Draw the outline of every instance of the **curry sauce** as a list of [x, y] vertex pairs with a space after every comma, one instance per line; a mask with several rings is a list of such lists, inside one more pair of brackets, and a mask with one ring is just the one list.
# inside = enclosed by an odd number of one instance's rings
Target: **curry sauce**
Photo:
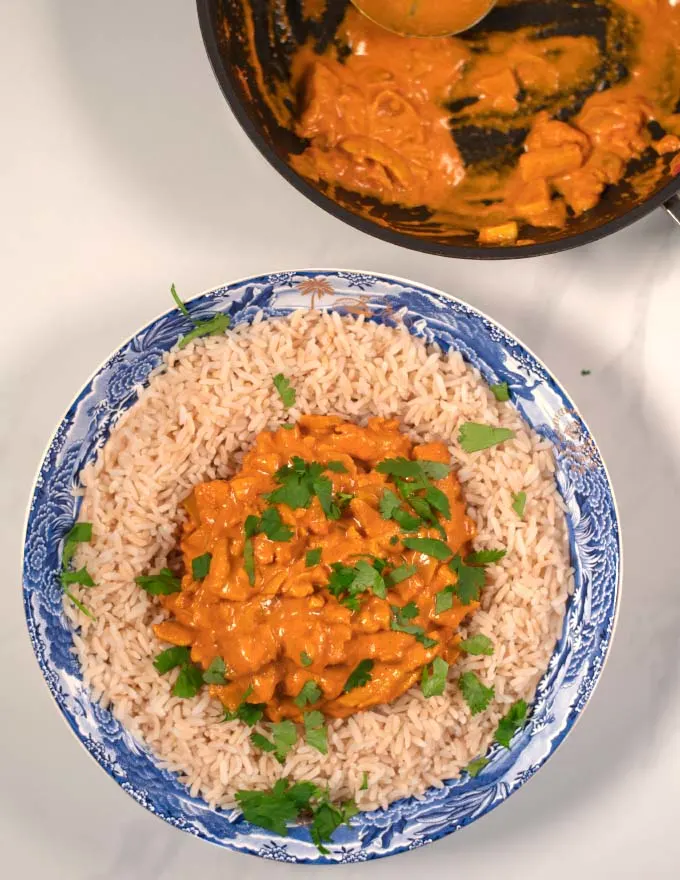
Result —
[[[225, 684], [211, 684], [211, 694], [232, 711], [243, 701], [262, 704], [270, 720], [302, 718], [301, 691], [312, 682], [310, 705], [329, 716], [340, 717], [395, 699], [420, 679], [424, 667], [439, 656], [450, 663], [457, 658], [458, 627], [479, 603], [454, 596], [457, 576], [447, 558], [408, 548], [409, 536], [428, 538], [449, 549], [448, 556], [465, 555], [475, 533], [444, 443], [415, 444], [399, 431], [397, 421], [372, 418], [364, 428], [336, 417], [308, 415], [293, 426], [259, 434], [234, 477], [198, 485], [185, 502], [187, 517], [180, 542], [185, 566], [180, 591], [160, 598], [171, 617], [153, 628], [161, 640], [191, 648], [191, 660], [206, 670], [217, 657], [223, 661]], [[389, 469], [433, 475], [407, 483]], [[438, 518], [422, 514], [425, 496], [437, 502]], [[437, 596], [447, 589], [452, 597], [442, 609]], [[196, 560], [209, 560], [209, 569], [197, 571]]]

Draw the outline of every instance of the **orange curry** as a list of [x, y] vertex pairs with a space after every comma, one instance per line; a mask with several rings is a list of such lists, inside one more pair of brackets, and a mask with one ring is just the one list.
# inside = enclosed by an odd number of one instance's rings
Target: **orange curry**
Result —
[[[456, 574], [447, 563], [451, 556], [466, 552], [476, 528], [465, 512], [460, 485], [451, 471], [449, 453], [443, 443], [414, 444], [398, 430], [397, 422], [374, 418], [364, 428], [335, 417], [309, 415], [290, 428], [261, 433], [234, 478], [199, 484], [185, 502], [188, 516], [180, 543], [186, 565], [180, 592], [160, 598], [171, 617], [153, 628], [160, 640], [191, 648], [191, 659], [206, 670], [217, 657], [224, 661], [225, 684], [211, 684], [211, 694], [232, 711], [243, 701], [263, 704], [270, 720], [302, 718], [300, 694], [307, 684], [307, 703], [329, 716], [342, 717], [396, 698], [420, 679], [424, 667], [438, 656], [451, 663], [457, 656], [458, 626], [479, 604], [473, 600], [464, 605], [457, 597], [436, 609], [436, 595], [456, 584]], [[429, 538], [449, 548], [448, 560], [408, 547], [409, 537]], [[424, 496], [432, 500], [441, 516], [419, 520]], [[209, 570], [194, 571], [196, 559], [209, 559]], [[416, 479], [404, 480], [389, 468], [415, 473]]]
[[[680, 6], [665, 0], [609, 0], [629, 24], [625, 37], [634, 47], [629, 74], [612, 86], [589, 95], [576, 115], [556, 118], [587, 85], [602, 76], [603, 54], [594, 36], [537, 36], [535, 28], [493, 32], [477, 47], [461, 37], [422, 38], [398, 36], [375, 24], [350, 6], [338, 33], [338, 40], [321, 56], [305, 44], [292, 59], [292, 90], [297, 99], [294, 129], [309, 145], [290, 161], [297, 171], [311, 180], [410, 208], [426, 205], [448, 229], [477, 230], [481, 242], [491, 244], [515, 243], [521, 223], [557, 229], [597, 204], [607, 186], [623, 180], [627, 165], [651, 146], [660, 156], [680, 150], [680, 115], [675, 112], [680, 92]], [[490, 138], [494, 131], [522, 132], [518, 158], [508, 166], [466, 164], [450, 128], [456, 112]], [[654, 141], [647, 124], [654, 121], [666, 134]], [[513, 0], [500, 0], [500, 8]]]
[[396, 33], [417, 36], [432, 36], [452, 34], [471, 27], [485, 15], [494, 5], [495, 0], [353, 0], [356, 7], [374, 21]]

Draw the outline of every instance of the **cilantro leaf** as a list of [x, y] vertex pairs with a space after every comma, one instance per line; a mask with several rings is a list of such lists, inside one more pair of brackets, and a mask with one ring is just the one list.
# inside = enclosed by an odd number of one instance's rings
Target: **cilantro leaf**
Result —
[[181, 313], [190, 318], [189, 312], [186, 306], [179, 296], [176, 290], [175, 284], [173, 283], [170, 289], [171, 294], [177, 306]]
[[84, 614], [92, 620], [96, 620], [95, 615], [79, 600], [69, 591], [66, 587], [62, 586], [63, 592], [78, 609]]
[[300, 658], [301, 664], [305, 667], [312, 665], [313, 661], [312, 657], [305, 651], [300, 652]]
[[471, 422], [466, 422], [461, 425], [458, 440], [459, 444], [465, 452], [472, 453], [492, 447], [515, 437], [515, 432], [509, 429], [493, 427], [489, 425]]
[[60, 578], [62, 586], [63, 587], [74, 584], [92, 588], [95, 584], [91, 576], [85, 567], [84, 567], [76, 571], [62, 571]]
[[370, 565], [366, 560], [359, 560], [355, 567], [355, 576], [349, 590], [353, 594], [369, 589], [380, 598], [386, 598], [386, 587], [384, 579], [374, 565]]
[[286, 542], [290, 540], [294, 534], [293, 530], [283, 523], [279, 511], [274, 507], [265, 509], [260, 519], [258, 526], [258, 531], [265, 534], [269, 540], [279, 542]]
[[487, 687], [481, 682], [475, 673], [468, 671], [461, 675], [459, 681], [459, 686], [463, 696], [473, 716], [485, 710], [494, 696], [495, 691], [493, 686]]
[[426, 648], [430, 648], [436, 646], [438, 642], [425, 635], [425, 631], [422, 626], [415, 624], [410, 624], [406, 621], [413, 619], [419, 613], [416, 605], [412, 602], [401, 608], [395, 605], [390, 606], [393, 615], [390, 621], [390, 626], [391, 630], [412, 635]]
[[405, 580], [413, 575], [417, 572], [417, 567], [414, 565], [408, 565], [404, 564], [396, 568], [386, 576], [385, 580], [391, 585], [395, 585]]
[[480, 593], [485, 583], [485, 575], [482, 568], [469, 566], [461, 559], [460, 555], [456, 555], [449, 563], [449, 568], [457, 574], [457, 581], [453, 586], [453, 592], [460, 600], [462, 604], [467, 605], [479, 599]]
[[496, 742], [509, 749], [511, 740], [513, 736], [525, 723], [527, 712], [527, 705], [525, 701], [521, 699], [512, 704], [512, 705], [504, 717], [500, 720], [496, 730], [494, 738]]
[[362, 791], [368, 790], [368, 782], [369, 776], [368, 771], [364, 771], [362, 778], [362, 782], [359, 790]]
[[258, 732], [253, 732], [250, 736], [251, 743], [257, 748], [265, 752], [272, 752], [276, 751], [276, 745], [262, 734]]
[[435, 595], [435, 614], [439, 614], [451, 609], [453, 605], [453, 601], [455, 586], [451, 584], [444, 588]]
[[325, 469], [335, 473], [347, 473], [347, 469], [343, 463], [339, 461], [329, 461], [324, 465]]
[[64, 539], [64, 546], [62, 556], [62, 568], [66, 569], [70, 563], [75, 553], [78, 544], [91, 542], [92, 535], [92, 524], [85, 522], [79, 522], [74, 524]]
[[513, 493], [513, 500], [512, 507], [519, 517], [522, 518], [524, 514], [527, 497], [526, 493], [523, 490], [517, 493]]
[[264, 714], [265, 703], [250, 703], [243, 701], [236, 710], [236, 718], [251, 727], [256, 723], [261, 720]]
[[483, 634], [476, 634], [468, 639], [461, 641], [458, 646], [462, 650], [468, 654], [473, 655], [492, 655], [494, 652], [494, 646], [492, 640], [487, 636]]
[[431, 668], [427, 666], [423, 667], [421, 681], [421, 688], [423, 695], [427, 698], [443, 695], [446, 685], [449, 664], [440, 657], [436, 657], [433, 661]]
[[257, 517], [251, 515], [246, 518], [244, 525], [244, 530], [246, 537], [244, 543], [244, 548], [243, 552], [244, 558], [244, 568], [251, 586], [255, 585], [255, 561], [252, 537], [257, 532], [258, 521]]
[[465, 769], [469, 774], [473, 778], [477, 777], [482, 770], [489, 764], [489, 759], [484, 757], [480, 757], [470, 762]]
[[391, 519], [395, 511], [400, 509], [401, 503], [398, 497], [390, 490], [386, 489], [383, 493], [379, 502], [379, 512], [384, 519]]
[[203, 672], [201, 668], [195, 664], [191, 663], [187, 663], [181, 667], [180, 671], [172, 691], [173, 696], [184, 698], [191, 698], [195, 696], [201, 688], [203, 684]]
[[223, 685], [227, 683], [225, 676], [226, 669], [224, 659], [218, 656], [213, 659], [208, 667], [203, 673], [203, 680], [206, 684]]
[[498, 402], [507, 402], [510, 398], [508, 382], [502, 382], [502, 383], [490, 385], [490, 389], [494, 396]]
[[192, 559], [192, 575], [195, 580], [202, 580], [209, 574], [212, 557], [212, 553], [206, 553]]
[[470, 566], [485, 565], [497, 562], [505, 556], [507, 551], [504, 549], [487, 549], [470, 553], [465, 560], [465, 564]]
[[321, 803], [314, 812], [313, 820], [310, 829], [312, 840], [322, 854], [329, 854], [327, 848], [323, 846], [324, 842], [330, 841], [334, 832], [339, 826], [348, 822], [358, 811], [353, 801], [348, 801], [338, 807], [326, 802]]
[[305, 728], [305, 739], [308, 744], [319, 751], [322, 754], [326, 755], [328, 751], [327, 736], [327, 731], [323, 714], [318, 711], [305, 712], [303, 719]]
[[400, 612], [401, 618], [405, 620], [409, 620], [414, 618], [418, 616], [419, 612], [418, 606], [412, 601], [400, 608]]
[[179, 578], [175, 577], [172, 571], [167, 568], [162, 568], [159, 574], [135, 577], [135, 582], [143, 589], [151, 595], [169, 595], [181, 591], [181, 582]]
[[413, 550], [440, 560], [448, 559], [452, 556], [452, 552], [446, 543], [438, 539], [428, 538], [406, 537], [402, 542], [407, 549]]
[[295, 404], [296, 398], [296, 391], [291, 385], [289, 380], [281, 373], [280, 373], [273, 377], [273, 383], [278, 393], [285, 408], [290, 408]]
[[153, 662], [155, 669], [161, 674], [165, 674], [174, 668], [178, 666], [184, 665], [190, 662], [190, 651], [188, 647], [180, 646], [173, 646], [163, 651], [156, 656]]
[[325, 476], [316, 477], [312, 482], [312, 488], [318, 499], [322, 509], [327, 518], [332, 519], [339, 519], [340, 512], [333, 509], [333, 485], [330, 479]]
[[426, 477], [433, 480], [440, 480], [445, 478], [450, 472], [450, 466], [444, 463], [426, 460], [419, 460], [419, 463], [422, 474]]
[[306, 553], [305, 559], [305, 563], [306, 567], [312, 567], [319, 564], [321, 560], [322, 554], [322, 547], [318, 547], [310, 550]]
[[279, 780], [284, 783], [283, 788], [277, 784], [272, 792], [250, 791], [243, 790], [236, 792], [235, 797], [246, 821], [283, 836], [287, 836], [287, 823], [296, 820], [303, 805], [296, 802], [288, 789], [289, 783], [285, 780]]
[[356, 688], [365, 686], [372, 680], [371, 671], [374, 666], [374, 661], [370, 659], [365, 659], [360, 662], [350, 674], [343, 688], [343, 693], [347, 693]]
[[451, 516], [449, 499], [443, 491], [434, 486], [430, 486], [425, 491], [424, 499], [429, 505], [440, 513], [445, 519], [450, 520]]
[[289, 720], [285, 720], [280, 722], [272, 724], [272, 734], [275, 747], [275, 752], [277, 760], [282, 763], [290, 750], [297, 740], [297, 730], [295, 724]]
[[197, 320], [191, 319], [194, 324], [194, 328], [181, 338], [178, 343], [178, 347], [182, 349], [195, 339], [215, 335], [222, 335], [229, 327], [231, 323], [230, 316], [223, 314], [218, 314], [209, 319], [203, 320]]
[[415, 478], [427, 478], [436, 480], [443, 479], [450, 471], [450, 466], [443, 463], [425, 460], [410, 460], [402, 457], [391, 459], [385, 459], [376, 466], [376, 471], [390, 476], [404, 479]]
[[301, 708], [308, 704], [312, 704], [318, 702], [322, 696], [322, 691], [316, 682], [310, 679], [303, 686], [294, 700], [295, 704]]

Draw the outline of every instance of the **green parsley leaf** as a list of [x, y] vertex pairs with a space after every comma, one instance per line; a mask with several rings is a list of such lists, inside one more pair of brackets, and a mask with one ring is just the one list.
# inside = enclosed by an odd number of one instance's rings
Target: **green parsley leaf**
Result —
[[390, 490], [386, 489], [383, 493], [379, 502], [379, 512], [384, 519], [391, 519], [394, 512], [400, 508], [401, 503], [398, 497]]
[[273, 383], [280, 397], [285, 408], [290, 408], [295, 404], [296, 398], [296, 391], [291, 385], [289, 380], [281, 373], [280, 373], [273, 377]]
[[302, 666], [307, 667], [312, 665], [313, 661], [312, 657], [305, 651], [300, 652], [300, 659]]
[[355, 576], [350, 588], [350, 592], [354, 594], [370, 589], [374, 594], [380, 598], [386, 598], [386, 587], [384, 579], [374, 565], [370, 565], [366, 560], [359, 560], [355, 567]]
[[203, 684], [203, 670], [192, 662], [182, 666], [172, 691], [173, 696], [184, 698], [191, 698], [195, 696], [201, 688]]
[[253, 690], [252, 686], [247, 689], [242, 698], [241, 702], [235, 711], [230, 711], [226, 709], [222, 721], [224, 722], [236, 720], [240, 720], [251, 727], [263, 717], [266, 704], [262, 703], [251, 703], [245, 702]]
[[322, 554], [322, 547], [318, 547], [310, 550], [306, 553], [305, 557], [305, 561], [306, 567], [312, 567], [319, 564], [321, 560]]
[[400, 608], [400, 615], [403, 620], [409, 620], [414, 618], [418, 616], [419, 612], [418, 606], [412, 601]]
[[343, 688], [343, 692], [347, 693], [356, 688], [365, 686], [372, 680], [371, 671], [374, 666], [374, 661], [370, 659], [365, 659], [360, 662], [350, 674]]
[[434, 480], [440, 480], [445, 478], [450, 472], [450, 466], [444, 463], [426, 460], [419, 460], [421, 471], [425, 477]]
[[442, 479], [448, 475], [451, 467], [443, 463], [425, 460], [411, 460], [401, 457], [393, 459], [385, 459], [376, 466], [377, 472], [404, 479], [415, 478], [427, 478], [437, 480]]
[[494, 696], [494, 687], [485, 687], [474, 672], [465, 672], [460, 677], [459, 682], [459, 686], [463, 696], [469, 707], [473, 716], [485, 710]]
[[316, 682], [310, 679], [311, 680], [306, 681], [302, 688], [294, 700], [295, 704], [301, 708], [308, 704], [312, 704], [318, 702], [321, 698], [323, 694], [321, 689]]
[[248, 515], [244, 523], [244, 531], [246, 538], [251, 538], [258, 534], [259, 527], [260, 521], [258, 517], [254, 515]]
[[327, 518], [332, 519], [339, 519], [340, 515], [340, 511], [333, 508], [333, 485], [330, 479], [325, 476], [316, 477], [312, 482], [312, 488], [318, 499], [322, 509]]
[[226, 669], [224, 659], [218, 656], [213, 659], [208, 667], [203, 673], [203, 680], [206, 684], [223, 685], [227, 683], [225, 676]]
[[489, 764], [489, 759], [484, 757], [480, 757], [470, 762], [465, 769], [469, 774], [473, 778], [477, 777], [482, 770]]
[[485, 565], [497, 562], [505, 556], [507, 551], [504, 549], [487, 549], [470, 553], [465, 560], [465, 564], [470, 566]]
[[451, 609], [453, 605], [453, 599], [455, 587], [454, 585], [448, 585], [435, 595], [435, 614], [439, 614]]
[[362, 791], [368, 790], [369, 784], [368, 786], [368, 782], [369, 776], [368, 771], [363, 771], [362, 783], [359, 790]]
[[473, 655], [491, 655], [495, 652], [493, 643], [489, 637], [483, 634], [476, 634], [468, 639], [461, 641], [458, 646], [462, 650], [468, 654]]
[[276, 751], [276, 745], [262, 734], [258, 732], [253, 732], [250, 736], [251, 743], [257, 748], [265, 752], [272, 752]]
[[231, 323], [230, 316], [223, 314], [218, 314], [209, 319], [199, 320], [191, 319], [194, 324], [194, 328], [181, 338], [178, 343], [178, 347], [181, 349], [185, 348], [188, 344], [198, 338], [217, 335], [222, 335], [229, 327]]
[[60, 577], [62, 588], [74, 584], [92, 588], [95, 584], [91, 576], [85, 567], [84, 567], [76, 571], [62, 571]]
[[258, 530], [266, 535], [269, 540], [279, 542], [287, 542], [292, 538], [294, 533], [292, 529], [285, 525], [282, 521], [279, 511], [273, 507], [265, 510], [262, 515], [259, 521]]
[[77, 522], [66, 535], [64, 539], [64, 546], [62, 556], [62, 566], [65, 570], [70, 563], [75, 553], [78, 544], [91, 542], [92, 535], [92, 524], [85, 522]]
[[145, 576], [140, 576], [135, 578], [135, 582], [143, 589], [151, 595], [170, 595], [181, 591], [181, 582], [179, 578], [175, 577], [172, 571], [167, 568], [163, 568], [158, 574]]
[[444, 560], [452, 557], [452, 552], [446, 543], [438, 539], [428, 538], [407, 537], [402, 540], [403, 545], [408, 549], [413, 550], [440, 560]]
[[524, 724], [526, 720], [527, 710], [527, 705], [525, 701], [521, 699], [512, 704], [506, 715], [500, 720], [494, 738], [496, 742], [509, 749], [511, 740], [513, 736]]
[[209, 574], [212, 557], [212, 553], [206, 553], [192, 559], [192, 575], [195, 580], [202, 580]]
[[304, 714], [305, 738], [306, 742], [321, 753], [326, 755], [328, 751], [327, 736], [327, 731], [323, 714], [318, 711], [311, 711]]
[[153, 664], [159, 674], [165, 674], [177, 666], [187, 665], [190, 661], [190, 648], [182, 646], [173, 646], [159, 653], [154, 659]]
[[[414, 603], [409, 603], [402, 608], [395, 605], [390, 606], [393, 616], [390, 622], [390, 626], [391, 630], [412, 635], [426, 648], [435, 647], [439, 642], [425, 635], [425, 631], [422, 626], [415, 624], [409, 624], [407, 621], [412, 619], [417, 616], [418, 610]], [[415, 608], [415, 615], [413, 612]]]
[[343, 463], [339, 461], [329, 461], [324, 465], [325, 469], [335, 473], [347, 473], [347, 469]]
[[440, 513], [445, 519], [450, 520], [451, 516], [449, 499], [443, 491], [434, 486], [430, 486], [425, 491], [424, 499], [430, 506]]
[[416, 574], [418, 568], [414, 565], [405, 565], [405, 564], [396, 568], [386, 576], [385, 580], [392, 586], [397, 584]]
[[309, 801], [309, 796], [306, 803], [301, 804], [293, 797], [287, 780], [279, 780], [272, 792], [250, 791], [237, 791], [235, 797], [246, 821], [283, 836], [287, 836], [287, 823], [296, 820], [301, 810]]
[[440, 533], [442, 540], [446, 541], [447, 536], [445, 531], [437, 518], [436, 512], [431, 506], [429, 502], [424, 497], [416, 496], [411, 494], [408, 500], [410, 505], [421, 518], [423, 520], [428, 523]]
[[490, 385], [490, 389], [494, 396], [498, 402], [507, 402], [510, 398], [508, 382], [502, 382], [502, 383]]
[[325, 802], [320, 804], [315, 811], [310, 829], [311, 837], [321, 854], [328, 854], [329, 850], [323, 846], [323, 842], [330, 841], [334, 832], [340, 825], [348, 823], [349, 819], [357, 813], [357, 809], [352, 801], [348, 801], [339, 808]]
[[331, 568], [331, 573], [328, 584], [328, 589], [336, 598], [340, 598], [345, 592], [348, 596], [340, 600], [353, 610], [359, 610], [356, 595], [369, 589], [383, 599], [386, 595], [386, 586], [381, 571], [385, 564], [382, 560], [374, 559], [370, 565], [366, 560], [361, 560], [353, 567], [346, 566], [340, 563], [332, 563]]
[[512, 507], [519, 517], [523, 517], [527, 498], [526, 494], [523, 490], [517, 493], [513, 493], [513, 500]]
[[453, 586], [453, 593], [460, 599], [461, 603], [466, 605], [479, 599], [480, 594], [485, 582], [485, 575], [482, 568], [469, 566], [461, 559], [460, 555], [456, 555], [449, 563], [449, 568], [457, 574], [458, 580]]
[[323, 466], [315, 462], [308, 463], [297, 456], [293, 456], [291, 463], [277, 470], [274, 475], [274, 479], [281, 485], [266, 497], [273, 504], [285, 504], [293, 509], [309, 507], [315, 492], [314, 481], [319, 479], [323, 472]]
[[461, 425], [459, 434], [458, 441], [463, 450], [468, 453], [472, 453], [492, 447], [515, 437], [515, 432], [509, 429], [503, 428], [498, 428], [484, 424], [470, 422], [466, 422]]
[[421, 681], [421, 688], [423, 695], [427, 698], [443, 695], [446, 685], [449, 664], [440, 657], [436, 657], [433, 661], [431, 668], [427, 666], [423, 667]]
[[295, 724], [289, 720], [284, 721], [272, 724], [272, 733], [277, 760], [282, 763], [290, 750], [297, 740], [297, 730]]

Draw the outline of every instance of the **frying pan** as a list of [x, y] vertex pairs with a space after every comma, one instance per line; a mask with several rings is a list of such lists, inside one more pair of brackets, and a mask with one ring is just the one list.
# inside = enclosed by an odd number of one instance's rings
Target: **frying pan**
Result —
[[[564, 229], [540, 229], [523, 224], [519, 237], [533, 244], [488, 247], [477, 242], [476, 234], [450, 234], [435, 222], [428, 208], [406, 209], [339, 189], [332, 192], [322, 183], [309, 182], [290, 167], [289, 157], [305, 150], [306, 142], [275, 117], [265, 96], [288, 82], [292, 57], [298, 46], [310, 40], [321, 53], [334, 41], [350, 0], [329, 0], [320, 19], [305, 18], [303, 0], [250, 0], [253, 27], [248, 29], [242, 0], [198, 0], [198, 14], [204, 42], [219, 84], [238, 121], [264, 156], [289, 182], [319, 206], [354, 227], [394, 244], [444, 256], [474, 259], [506, 259], [554, 253], [594, 241], [627, 226], [662, 204], [680, 225], [680, 177], [672, 176], [669, 157], [655, 189], [642, 196], [635, 182], [659, 160], [653, 148], [629, 164], [621, 183], [609, 187], [595, 208], [569, 220]], [[511, 5], [498, 6], [477, 26], [463, 36], [473, 49], [495, 32], [508, 33], [531, 24], [535, 29], [536, 38], [588, 35], [596, 39], [600, 50], [600, 64], [585, 87], [561, 102], [556, 117], [566, 122], [577, 114], [590, 94], [610, 88], [627, 78], [633, 49], [626, 36], [616, 5], [604, 0], [519, 0]], [[451, 107], [451, 133], [466, 164], [482, 162], [504, 163], [516, 161], [527, 133], [525, 129], [495, 130], [491, 121], [481, 128], [465, 115], [465, 107]], [[665, 134], [657, 123], [649, 123], [654, 140]], [[680, 94], [675, 110], [680, 113]]]

